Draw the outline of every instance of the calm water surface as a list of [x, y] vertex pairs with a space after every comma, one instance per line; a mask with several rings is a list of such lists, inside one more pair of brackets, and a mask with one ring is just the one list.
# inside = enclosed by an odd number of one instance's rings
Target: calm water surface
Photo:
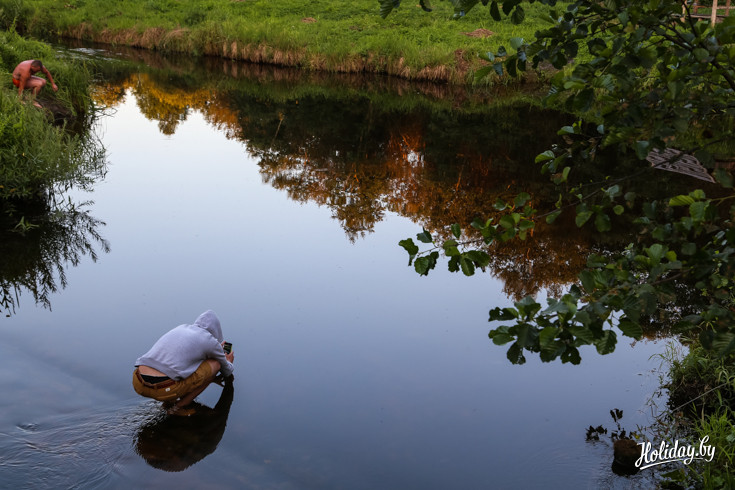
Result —
[[[450, 160], [432, 169], [435, 201], [419, 205], [411, 201], [409, 179], [396, 184], [395, 169], [379, 171], [370, 166], [390, 151], [390, 140], [379, 155], [370, 147], [364, 169], [346, 160], [335, 166], [364, 185], [350, 195], [348, 178], [313, 178], [336, 171], [312, 147], [287, 153], [302, 129], [288, 128], [290, 114], [262, 102], [273, 114], [266, 133], [243, 123], [256, 113], [257, 97], [238, 107], [232, 95], [216, 118], [212, 111], [217, 102], [196, 100], [197, 87], [184, 94], [154, 83], [151, 75], [131, 74], [124, 83], [107, 85], [108, 94], [117, 90], [113, 107], [99, 122], [98, 132], [108, 152], [109, 172], [90, 194], [80, 193], [74, 198], [94, 200], [88, 212], [107, 224], [97, 229], [110, 244], [110, 252], [66, 269], [67, 287], [51, 296], [51, 309], [35, 306], [32, 295], [23, 292], [14, 314], [1, 320], [0, 355], [6, 366], [0, 373], [0, 482], [10, 488], [247, 488], [436, 489], [633, 487], [646, 483], [651, 474], [617, 478], [611, 471], [612, 442], [585, 442], [585, 428], [602, 424], [614, 430], [610, 409], [624, 410], [623, 427], [629, 430], [651, 424], [649, 401], [658, 384], [656, 353], [664, 350], [665, 341], [620, 342], [614, 354], [603, 357], [586, 348], [581, 366], [543, 364], [532, 356], [524, 366], [510, 365], [502, 348], [488, 341], [487, 310], [511, 302], [506, 293], [533, 286], [510, 286], [498, 277], [512, 268], [514, 254], [507, 253], [494, 272], [467, 278], [441, 270], [419, 278], [396, 243], [445, 215], [431, 209], [454, 209], [441, 197], [448, 189], [468, 200], [459, 182], [479, 178], [479, 188], [489, 188], [468, 163], [463, 178]], [[132, 363], [167, 329], [193, 320], [208, 307], [219, 313], [226, 339], [234, 343], [236, 374], [233, 394], [212, 385], [198, 400], [209, 408], [190, 421], [163, 418], [156, 403], [138, 397], [131, 388]], [[427, 163], [432, 142], [408, 147], [408, 130], [403, 136], [404, 169]], [[342, 192], [348, 202], [380, 202], [379, 210], [356, 221], [334, 196]], [[365, 177], [397, 188], [371, 196]], [[183, 113], [161, 109], [167, 97], [182, 104]], [[337, 141], [331, 153], [336, 162], [351, 144]], [[523, 182], [492, 180], [501, 190]], [[153, 93], [158, 93], [159, 112], [151, 110]], [[208, 75], [214, 80], [224, 77], [221, 69]]]

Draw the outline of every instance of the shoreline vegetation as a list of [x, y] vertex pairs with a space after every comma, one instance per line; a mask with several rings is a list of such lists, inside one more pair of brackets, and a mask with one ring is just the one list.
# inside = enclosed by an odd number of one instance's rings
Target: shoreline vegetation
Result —
[[[51, 0], [0, 0], [0, 26], [45, 40], [58, 37], [163, 51], [212, 56], [319, 71], [350, 73], [379, 73], [408, 79], [459, 84], [476, 84], [474, 73], [487, 64], [478, 55], [510, 45], [510, 38], [533, 39], [536, 31], [547, 25], [549, 7], [537, 4], [528, 6], [526, 22], [516, 26], [508, 19], [498, 22], [492, 19], [488, 10], [477, 8], [458, 20], [450, 20], [454, 12], [451, 2], [435, 2], [433, 12], [423, 12], [418, 4], [407, 3], [384, 20], [380, 15], [379, 3], [374, 0], [362, 0], [337, 4], [327, 0], [308, 2], [289, 0], [274, 2], [262, 0], [215, 0], [138, 2], [129, 0], [114, 0], [56, 2]], [[492, 76], [482, 79], [485, 84], [532, 82], [545, 79], [541, 71], [530, 71], [518, 78]], [[563, 8], [568, 2], [559, 2], [556, 9]]]
[[[91, 75], [84, 65], [67, 60], [58, 59], [52, 48], [45, 43], [26, 39], [13, 31], [0, 32], [0, 230], [16, 227], [16, 231], [24, 232], [35, 226], [37, 221], [44, 221], [49, 213], [55, 209], [55, 203], [61, 194], [72, 187], [87, 188], [104, 173], [104, 151], [90, 134], [89, 126], [94, 114], [90, 91]], [[44, 89], [37, 99], [45, 109], [38, 109], [30, 102], [32, 98], [27, 92], [21, 100], [11, 81], [12, 71], [17, 64], [26, 59], [40, 59], [54, 76], [60, 90], [55, 93], [49, 88]]]

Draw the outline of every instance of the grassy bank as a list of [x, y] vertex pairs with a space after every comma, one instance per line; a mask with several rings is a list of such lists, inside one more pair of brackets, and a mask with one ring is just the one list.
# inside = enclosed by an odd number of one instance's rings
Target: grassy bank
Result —
[[694, 342], [685, 356], [671, 355], [667, 360], [669, 371], [669, 381], [666, 386], [669, 391], [669, 405], [674, 409], [672, 427], [679, 426], [684, 427], [684, 433], [695, 445], [704, 440], [715, 449], [714, 458], [709, 462], [702, 462], [681, 468], [666, 475], [673, 483], [688, 488], [718, 489], [735, 487], [735, 475], [732, 470], [735, 463], [735, 363], [729, 358], [718, 358], [710, 351], [705, 350], [698, 342]]
[[20, 100], [16, 88], [11, 84], [12, 71], [18, 62], [27, 59], [41, 59], [52, 74], [60, 89], [56, 94], [47, 87], [41, 93], [40, 98], [47, 106], [52, 105], [83, 121], [90, 108], [91, 100], [88, 94], [89, 73], [80, 65], [58, 60], [49, 46], [39, 42], [26, 40], [14, 32], [0, 32], [0, 207], [2, 226], [7, 226], [5, 219], [10, 215], [12, 221], [17, 222], [29, 208], [37, 209], [38, 201], [46, 202], [58, 191], [62, 191], [72, 185], [87, 185], [102, 168], [102, 150], [90, 141], [86, 131], [71, 132], [64, 124], [53, 124], [53, 115], [47, 111], [34, 107], [29, 100]]
[[477, 54], [508, 46], [512, 37], [532, 39], [537, 30], [546, 25], [543, 19], [549, 8], [536, 4], [528, 5], [526, 21], [519, 27], [509, 21], [493, 22], [487, 8], [476, 7], [458, 21], [448, 20], [454, 12], [451, 2], [435, 2], [433, 13], [424, 12], [416, 5], [407, 2], [385, 19], [380, 18], [377, 0], [359, 0], [351, 2], [282, 0], [278, 2], [259, 0], [193, 0], [185, 2], [166, 0], [144, 2], [129, 0], [71, 0], [67, 3], [48, 0], [0, 0], [0, 24], [7, 26], [14, 24], [21, 32], [44, 38], [53, 35], [160, 50], [209, 55], [316, 70], [343, 72], [374, 72], [432, 81], [471, 82], [473, 71], [483, 65]]

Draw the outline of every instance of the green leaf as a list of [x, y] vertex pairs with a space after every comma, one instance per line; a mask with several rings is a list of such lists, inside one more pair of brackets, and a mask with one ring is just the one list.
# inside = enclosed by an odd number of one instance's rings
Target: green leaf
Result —
[[479, 54], [479, 57], [484, 60], [492, 63], [493, 62], [495, 61], [495, 54], [489, 51], [488, 52]]
[[594, 334], [588, 327], [578, 326], [573, 326], [566, 329], [577, 339], [581, 340], [580, 344], [588, 344], [593, 343], [595, 339]]
[[460, 256], [460, 266], [462, 271], [465, 276], [470, 276], [474, 275], [475, 267], [471, 260], [469, 260], [464, 256]]
[[426, 230], [424, 228], [422, 233], [417, 234], [417, 239], [423, 243], [432, 243], [432, 237], [430, 233]]
[[512, 363], [521, 365], [525, 363], [525, 358], [523, 354], [523, 349], [519, 346], [518, 341], [511, 346], [507, 352], [507, 356], [508, 360]]
[[505, 66], [507, 72], [510, 77], [517, 77], [517, 68], [518, 60], [516, 55], [512, 55], [514, 56], [510, 56], [506, 59]]
[[535, 163], [540, 163], [546, 161], [551, 160], [555, 158], [555, 154], [552, 150], [548, 150], [536, 156], [535, 161]]
[[557, 335], [559, 331], [558, 327], [547, 326], [540, 331], [538, 336], [539, 338], [539, 344], [542, 348], [547, 346], [551, 344], [555, 340]]
[[[411, 258], [412, 258], [419, 252], [419, 248], [415, 244], [412, 239], [408, 238], [400, 241], [399, 244], [402, 247], [407, 251]], [[409, 265], [411, 263], [409, 260]]]
[[611, 330], [607, 330], [603, 332], [602, 337], [595, 341], [595, 346], [599, 354], [604, 355], [611, 353], [615, 350], [617, 340], [617, 336], [615, 332]]
[[521, 324], [517, 325], [517, 341], [520, 346], [526, 348], [532, 348], [535, 344], [538, 334], [537, 330], [533, 326], [526, 323]]
[[500, 329], [492, 331], [489, 334], [490, 339], [492, 340], [494, 344], [499, 345], [504, 345], [514, 340], [514, 337], [507, 332], [507, 327], [500, 327], [506, 329], [506, 331], [499, 331]]
[[558, 211], [551, 212], [546, 218], [546, 223], [548, 224], [552, 224], [558, 217], [562, 212], [561, 210], [556, 210]]
[[435, 268], [437, 262], [438, 256], [438, 252], [435, 251], [428, 255], [417, 258], [414, 264], [414, 267], [417, 273], [421, 275], [428, 275], [429, 271]]
[[574, 109], [579, 112], [585, 112], [589, 110], [592, 106], [592, 104], [595, 99], [595, 94], [593, 88], [585, 88], [574, 96], [574, 100], [573, 105]]
[[539, 356], [542, 362], [550, 362], [554, 360], [566, 349], [566, 345], [561, 341], [554, 341], [543, 347], [541, 349]]
[[562, 179], [565, 183], [568, 179], [569, 173], [570, 173], [571, 167], [565, 167], [562, 172]]
[[522, 192], [515, 197], [514, 202], [515, 207], [519, 208], [524, 206], [526, 203], [530, 201], [531, 197], [528, 193], [524, 192]]
[[504, 215], [500, 220], [499, 222], [500, 226], [501, 226], [506, 229], [514, 228], [515, 226], [515, 222], [512, 217], [511, 215]]
[[710, 58], [710, 53], [707, 49], [699, 48], [695, 48], [692, 53], [698, 61], [702, 63], [707, 62]]
[[685, 206], [683, 205], [689, 206], [696, 201], [690, 196], [686, 195], [679, 195], [674, 197], [669, 200], [669, 206]]
[[690, 256], [695, 254], [697, 251], [697, 246], [695, 243], [687, 242], [682, 245], [681, 250], [682, 254]]
[[512, 320], [518, 318], [519, 316], [518, 312], [512, 308], [502, 308], [497, 307], [489, 311], [489, 321], [501, 321]]
[[696, 221], [700, 221], [704, 220], [705, 215], [705, 211], [708, 204], [707, 202], [702, 202], [698, 202], [692, 203], [689, 207], [690, 216]]
[[640, 160], [645, 160], [648, 155], [650, 151], [650, 146], [651, 146], [649, 141], [637, 141], [634, 146], [635, 151], [637, 156]]
[[525, 11], [522, 7], [521, 5], [517, 5], [511, 16], [511, 22], [516, 25], [520, 24], [524, 21], [526, 14], [525, 16]]
[[649, 248], [645, 249], [647, 254], [650, 258], [656, 262], [660, 262], [660, 261], [664, 256], [667, 250], [660, 244], [657, 243], [652, 245]]
[[613, 212], [617, 215], [622, 215], [624, 212], [624, 207], [621, 205], [617, 205], [613, 207]]
[[524, 231], [526, 231], [535, 227], [535, 222], [524, 218], [519, 222], [518, 226], [519, 230]]
[[460, 255], [455, 255], [457, 256], [452, 256], [448, 262], [448, 268], [449, 272], [455, 272], [459, 271], [459, 261]]
[[476, 266], [480, 267], [484, 267], [488, 265], [490, 261], [490, 257], [488, 253], [478, 250], [472, 250], [462, 254], [467, 257], [467, 259], [471, 260]]
[[591, 211], [582, 211], [584, 212], [577, 213], [575, 220], [577, 227], [581, 227], [591, 218], [594, 213]]
[[610, 218], [606, 214], [602, 213], [597, 213], [595, 220], [595, 224], [597, 231], [601, 232], [605, 232], [610, 231], [611, 225]]
[[476, 71], [475, 72], [474, 76], [476, 81], [479, 81], [490, 75], [491, 73], [495, 71], [494, 67], [492, 66], [485, 66], [480, 68]]
[[514, 37], [510, 39], [510, 43], [512, 48], [517, 51], [524, 43], [524, 39], [519, 37]]
[[502, 19], [499, 8], [498, 7], [498, 2], [493, 0], [490, 6], [490, 13], [493, 20], [497, 21], [501, 21]]
[[688, 194], [691, 196], [696, 200], [701, 200], [706, 199], [706, 195], [702, 189], [696, 189]]
[[561, 359], [563, 363], [571, 363], [577, 366], [581, 361], [581, 357], [576, 347], [571, 346], [567, 346], [565, 351], [561, 355]]
[[624, 335], [636, 339], [640, 339], [643, 334], [643, 329], [639, 324], [632, 321], [624, 318], [619, 322], [618, 326]]
[[[394, 9], [394, 0], [379, 0], [380, 8], [380, 16], [385, 19]], [[396, 8], [399, 5], [395, 5]]]
[[416, 259], [414, 266], [416, 272], [421, 275], [427, 275], [430, 268], [430, 262], [428, 257], [424, 256]]
[[592, 272], [588, 270], [584, 270], [579, 273], [579, 278], [582, 284], [583, 289], [588, 293], [592, 293], [596, 288], [596, 284], [594, 276]]
[[529, 320], [541, 309], [541, 305], [531, 296], [527, 296], [522, 299], [514, 303], [520, 315]]
[[461, 229], [459, 224], [455, 223], [451, 225], [451, 229], [452, 233], [455, 237], [455, 238], [459, 239], [461, 235]]
[[456, 240], [446, 240], [442, 245], [443, 250], [444, 250], [446, 255], [450, 257], [460, 255]]

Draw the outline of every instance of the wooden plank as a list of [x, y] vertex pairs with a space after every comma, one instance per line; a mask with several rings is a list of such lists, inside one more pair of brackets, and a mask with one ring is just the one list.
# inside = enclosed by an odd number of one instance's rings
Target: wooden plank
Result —
[[712, 10], [711, 15], [711, 25], [714, 26], [716, 22], [717, 18], [718, 0], [713, 0]]
[[667, 148], [662, 151], [654, 150], [648, 154], [647, 160], [654, 168], [682, 174], [701, 180], [714, 183], [714, 179], [707, 169], [693, 156], [684, 153], [679, 150], [671, 148]]

